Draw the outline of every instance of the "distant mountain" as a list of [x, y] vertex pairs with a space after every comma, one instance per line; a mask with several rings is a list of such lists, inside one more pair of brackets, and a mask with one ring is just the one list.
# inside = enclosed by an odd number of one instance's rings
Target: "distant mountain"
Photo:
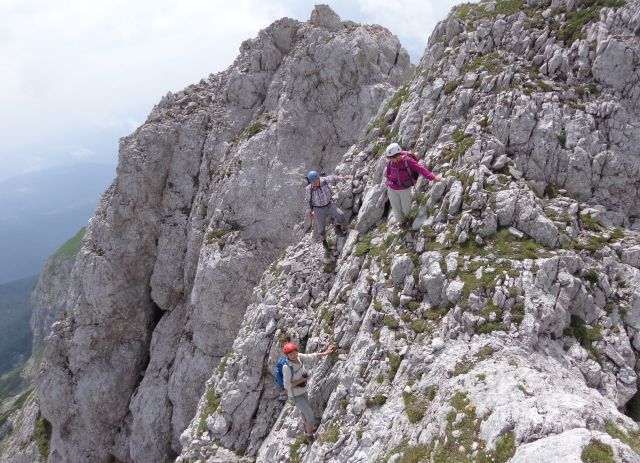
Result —
[[29, 323], [31, 316], [31, 306], [30, 297], [37, 280], [37, 276], [32, 276], [20, 280], [0, 285], [0, 373], [10, 370], [26, 360], [31, 354], [32, 335], [30, 329]]
[[80, 164], [78, 165], [52, 168], [8, 179], [0, 183], [0, 283], [8, 282], [39, 273], [46, 259], [56, 250], [59, 245], [77, 232], [93, 215], [100, 196], [116, 175], [112, 166], [100, 164]]

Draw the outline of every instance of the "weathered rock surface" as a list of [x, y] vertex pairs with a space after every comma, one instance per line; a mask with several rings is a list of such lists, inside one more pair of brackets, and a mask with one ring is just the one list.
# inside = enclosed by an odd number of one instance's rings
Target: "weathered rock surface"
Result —
[[[39, 386], [43, 414], [53, 425], [51, 461], [188, 461], [331, 462], [418, 459], [437, 461], [578, 461], [593, 445], [619, 463], [640, 461], [640, 429], [635, 421], [640, 348], [640, 272], [637, 263], [640, 163], [637, 155], [640, 90], [638, 75], [640, 0], [605, 8], [569, 0], [462, 4], [435, 28], [417, 72], [399, 89], [411, 68], [397, 41], [381, 28], [344, 23], [327, 7], [318, 7], [307, 24], [283, 18], [244, 45], [232, 68], [162, 100], [144, 125], [121, 143], [118, 177], [103, 198], [73, 273], [66, 317], [54, 325]], [[304, 174], [310, 167], [353, 177], [335, 188], [334, 196], [353, 226], [336, 262], [322, 260], [322, 249], [305, 230], [301, 194]], [[311, 446], [302, 445], [299, 414], [287, 405], [272, 376], [283, 343], [292, 339], [310, 353], [335, 342], [337, 353], [320, 361], [311, 372], [310, 399], [318, 418], [318, 440]], [[433, 185], [421, 179], [414, 190], [411, 231], [400, 231], [385, 211], [382, 150], [392, 139], [415, 151], [443, 180]]]
[[51, 429], [48, 423], [41, 417], [36, 393], [33, 385], [35, 377], [39, 370], [42, 357], [41, 348], [19, 367], [0, 376], [0, 463], [45, 463]]
[[385, 28], [342, 22], [327, 7], [315, 9], [310, 24], [284, 18], [242, 44], [239, 57], [229, 69], [162, 99], [138, 131], [121, 140], [117, 177], [102, 199], [95, 216], [88, 226], [86, 241], [72, 273], [66, 317], [53, 325], [46, 351], [46, 361], [38, 386], [43, 414], [53, 425], [50, 461], [170, 461], [181, 451], [179, 436], [193, 418], [204, 384], [237, 335], [252, 290], [266, 268], [284, 248], [301, 237], [302, 195], [305, 174], [310, 168], [332, 171], [347, 148], [354, 144], [385, 98], [390, 97], [412, 70], [407, 53]]
[[[0, 442], [2, 442], [0, 449], [0, 462], [5, 463], [42, 463], [47, 461], [40, 451], [38, 444], [35, 438], [36, 430], [36, 424], [39, 418], [39, 410], [36, 398], [36, 394], [32, 390], [25, 393], [28, 397], [19, 412], [13, 414], [5, 425], [11, 428], [10, 434], [4, 437], [0, 431]], [[40, 436], [42, 443], [46, 445], [46, 436]]]
[[52, 324], [65, 309], [71, 273], [75, 260], [75, 256], [67, 258], [52, 256], [46, 262], [31, 296], [32, 306], [33, 307], [30, 325], [33, 336], [33, 352], [42, 345], [45, 337], [49, 334]]
[[[346, 153], [335, 172], [354, 175], [352, 231], [334, 270], [312, 256], [322, 253], [309, 237], [294, 245], [262, 276], [230, 353], [208, 382], [195, 418], [181, 437], [183, 449], [178, 461], [337, 462], [410, 461], [583, 461], [582, 455], [594, 445], [617, 462], [640, 461], [640, 433], [636, 421], [640, 311], [636, 218], [640, 165], [631, 139], [638, 113], [638, 37], [640, 2], [628, 0], [623, 7], [598, 8], [575, 37], [568, 25], [585, 6], [576, 1], [547, 2], [486, 2], [461, 6], [436, 27], [415, 78], [382, 108], [360, 142]], [[377, 205], [383, 201], [380, 151], [395, 135], [404, 147], [415, 148], [444, 180], [429, 187], [420, 182], [414, 200], [413, 231], [402, 233]], [[309, 447], [302, 443], [298, 413], [287, 405], [272, 376], [283, 341], [299, 341], [309, 353], [335, 342], [339, 353], [318, 363], [311, 374], [310, 395], [319, 423], [317, 442]]]

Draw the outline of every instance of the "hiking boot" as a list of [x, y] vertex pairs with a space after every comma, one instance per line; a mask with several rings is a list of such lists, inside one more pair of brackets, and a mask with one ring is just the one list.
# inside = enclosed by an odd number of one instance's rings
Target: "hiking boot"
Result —
[[314, 435], [315, 434], [306, 434], [305, 432], [305, 434], [307, 441], [308, 445], [312, 445], [315, 440]]
[[336, 225], [335, 229], [338, 236], [342, 237], [346, 236], [346, 232], [342, 226], [340, 225]]
[[410, 227], [410, 221], [409, 219], [405, 219], [399, 223], [399, 227], [403, 230], [408, 230]]
[[322, 240], [322, 245], [325, 251], [328, 252], [329, 252], [331, 248], [326, 240]]

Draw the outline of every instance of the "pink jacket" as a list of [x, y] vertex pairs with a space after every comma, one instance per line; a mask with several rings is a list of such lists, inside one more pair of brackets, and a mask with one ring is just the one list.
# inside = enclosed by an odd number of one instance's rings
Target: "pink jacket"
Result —
[[407, 171], [405, 160], [407, 161], [409, 169], [413, 172], [417, 172], [430, 180], [435, 180], [435, 176], [427, 169], [421, 165], [410, 156], [408, 156], [405, 152], [401, 152], [402, 156], [398, 162], [387, 161], [387, 187], [396, 190], [401, 190], [409, 188], [413, 185], [410, 182], [412, 178], [412, 174]]

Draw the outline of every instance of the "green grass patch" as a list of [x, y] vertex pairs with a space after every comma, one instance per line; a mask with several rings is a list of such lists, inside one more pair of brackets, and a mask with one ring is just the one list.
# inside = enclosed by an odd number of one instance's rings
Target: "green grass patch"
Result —
[[423, 445], [418, 445], [416, 446], [411, 446], [405, 447], [402, 451], [403, 456], [402, 463], [415, 463], [427, 461], [429, 457], [429, 451], [427, 447]]
[[427, 328], [426, 323], [422, 320], [414, 320], [411, 325], [413, 331], [417, 334], [423, 333], [426, 329]]
[[566, 336], [573, 336], [579, 341], [581, 345], [587, 349], [592, 349], [592, 343], [596, 341], [602, 340], [601, 328], [598, 326], [590, 326], [586, 325], [583, 319], [577, 315], [571, 315], [571, 322], [569, 327], [565, 329], [564, 334]]
[[598, 232], [602, 230], [603, 228], [595, 219], [585, 214], [581, 214], [580, 217], [580, 223], [582, 228], [587, 230], [594, 231]]
[[522, 9], [524, 4], [524, 0], [498, 0], [494, 12], [495, 15], [499, 14], [503, 14], [507, 16], [520, 12]]
[[391, 355], [389, 360], [390, 364], [390, 368], [388, 373], [389, 381], [392, 382], [396, 375], [401, 362], [401, 358], [398, 354], [395, 354]]
[[586, 280], [593, 284], [597, 284], [599, 280], [599, 276], [597, 271], [595, 268], [591, 268], [585, 272], [584, 277]]
[[[495, 51], [486, 55], [482, 56], [464, 64], [461, 68], [461, 73], [476, 72], [485, 69], [492, 75], [498, 75], [502, 70], [503, 66], [498, 54]], [[485, 125], [479, 124], [485, 128], [488, 122], [485, 115]]]
[[329, 326], [333, 325], [335, 318], [335, 312], [331, 311], [327, 305], [324, 305], [321, 310], [321, 317], [325, 324], [329, 325]]
[[307, 442], [304, 434], [300, 434], [296, 439], [292, 445], [291, 443], [290, 450], [290, 459], [291, 463], [300, 463], [300, 458], [299, 451], [301, 446]]
[[[506, 463], [515, 453], [515, 435], [511, 432], [497, 438], [494, 451], [485, 451], [485, 444], [479, 436], [480, 424], [482, 420], [477, 417], [475, 407], [470, 402], [465, 392], [459, 390], [449, 402], [455, 408], [456, 412], [451, 412], [447, 417], [447, 422], [444, 436], [439, 438], [433, 443], [434, 449], [431, 456], [432, 463]], [[474, 442], [478, 444], [478, 452], [471, 458]], [[462, 414], [461, 419], [456, 419], [458, 413]]]
[[227, 234], [231, 233], [237, 229], [217, 229], [212, 231], [207, 234], [206, 239], [206, 244], [209, 245], [214, 243], [214, 242], [220, 245], [223, 245], [223, 239]]
[[367, 398], [365, 402], [367, 407], [370, 408], [379, 407], [385, 404], [387, 400], [386, 396], [381, 394], [377, 394], [372, 398]]
[[399, 328], [399, 323], [394, 316], [390, 315], [385, 315], [384, 320], [383, 322], [385, 326], [392, 330], [395, 330]]
[[422, 420], [426, 411], [429, 402], [424, 398], [418, 397], [412, 394], [403, 393], [403, 399], [405, 407], [405, 412], [407, 416], [410, 423], [414, 424]]
[[340, 433], [337, 425], [333, 424], [327, 428], [318, 438], [318, 442], [321, 444], [330, 443], [334, 443], [338, 440]]
[[581, 458], [584, 463], [614, 463], [616, 462], [613, 456], [613, 449], [608, 445], [596, 439], [592, 439], [588, 445], [582, 451]]
[[459, 142], [455, 144], [451, 144], [442, 149], [442, 154], [445, 161], [450, 162], [454, 161], [458, 159], [465, 154], [468, 149], [472, 146], [475, 141], [474, 137], [466, 137]]
[[477, 461], [480, 463], [506, 463], [514, 455], [516, 450], [514, 433], [510, 432], [498, 438], [495, 446], [495, 450], [487, 452], [480, 452]]
[[403, 85], [396, 93], [389, 103], [386, 109], [385, 113], [390, 109], [398, 110], [402, 103], [408, 98], [409, 94], [409, 89], [407, 85]]
[[465, 20], [477, 9], [477, 4], [471, 3], [464, 3], [454, 7], [453, 14], [457, 15], [460, 19]]
[[607, 7], [617, 8], [625, 5], [625, 0], [582, 0], [577, 2], [576, 9], [567, 13], [566, 20], [564, 24], [559, 31], [558, 36], [565, 42], [566, 46], [570, 46], [575, 40], [585, 38], [586, 34], [582, 32], [582, 28], [589, 23], [598, 20], [600, 15], [600, 8]]
[[459, 81], [455, 80], [447, 83], [444, 87], [444, 93], [448, 95], [449, 94], [450, 94], [458, 87], [459, 83]]
[[53, 257], [62, 260], [67, 260], [71, 259], [75, 257], [82, 247], [83, 241], [84, 236], [86, 231], [86, 227], [83, 227], [70, 239], [64, 243], [61, 247], [59, 247], [53, 255]]
[[229, 360], [228, 356], [225, 356], [220, 362], [218, 366], [218, 371], [219, 369], [220, 376], [223, 376], [226, 370], [228, 361]]
[[481, 348], [478, 353], [477, 356], [479, 360], [483, 361], [487, 359], [492, 356], [495, 351], [491, 346], [487, 345]]
[[485, 323], [478, 327], [478, 334], [486, 334], [490, 333], [494, 331], [507, 331], [507, 327], [505, 323], [499, 322], [487, 322], [489, 323]]
[[448, 313], [449, 309], [447, 308], [437, 308], [433, 309], [430, 309], [426, 311], [426, 318], [431, 321], [438, 321], [441, 319]]
[[562, 131], [557, 137], [558, 141], [560, 145], [563, 149], [566, 148], [566, 143], [567, 137], [566, 132]]
[[420, 306], [420, 302], [416, 301], [410, 301], [407, 305], [407, 309], [411, 311], [416, 311]]
[[469, 360], [464, 360], [457, 363], [454, 369], [453, 376], [457, 376], [468, 373], [472, 370], [474, 366], [474, 362], [473, 362]]
[[610, 241], [615, 240], [620, 240], [620, 239], [624, 238], [625, 234], [623, 229], [619, 227], [617, 228], [615, 228], [610, 237]]
[[612, 437], [619, 440], [629, 446], [632, 450], [638, 454], [640, 454], [640, 432], [633, 432], [628, 434], [610, 421], [605, 421], [605, 431]]
[[50, 451], [50, 442], [51, 438], [52, 428], [51, 424], [44, 418], [39, 418], [41, 419], [36, 420], [34, 431], [33, 439], [37, 444], [40, 455], [46, 460], [48, 459]]
[[247, 138], [251, 138], [252, 137], [261, 131], [262, 131], [265, 126], [262, 123], [258, 122], [254, 122], [246, 129], [246, 133], [245, 133]]
[[211, 389], [207, 389], [205, 396], [206, 396], [206, 404], [201, 414], [200, 419], [197, 430], [197, 434], [200, 435], [203, 433], [206, 428], [206, 419], [216, 411], [220, 403], [220, 398], [216, 396], [214, 391]]
[[524, 304], [520, 303], [515, 303], [511, 308], [510, 312], [511, 318], [511, 322], [517, 324], [521, 324], [519, 323], [523, 320], [525, 313]]
[[353, 255], [357, 257], [362, 256], [368, 253], [371, 249], [371, 244], [372, 236], [366, 234], [356, 245]]

